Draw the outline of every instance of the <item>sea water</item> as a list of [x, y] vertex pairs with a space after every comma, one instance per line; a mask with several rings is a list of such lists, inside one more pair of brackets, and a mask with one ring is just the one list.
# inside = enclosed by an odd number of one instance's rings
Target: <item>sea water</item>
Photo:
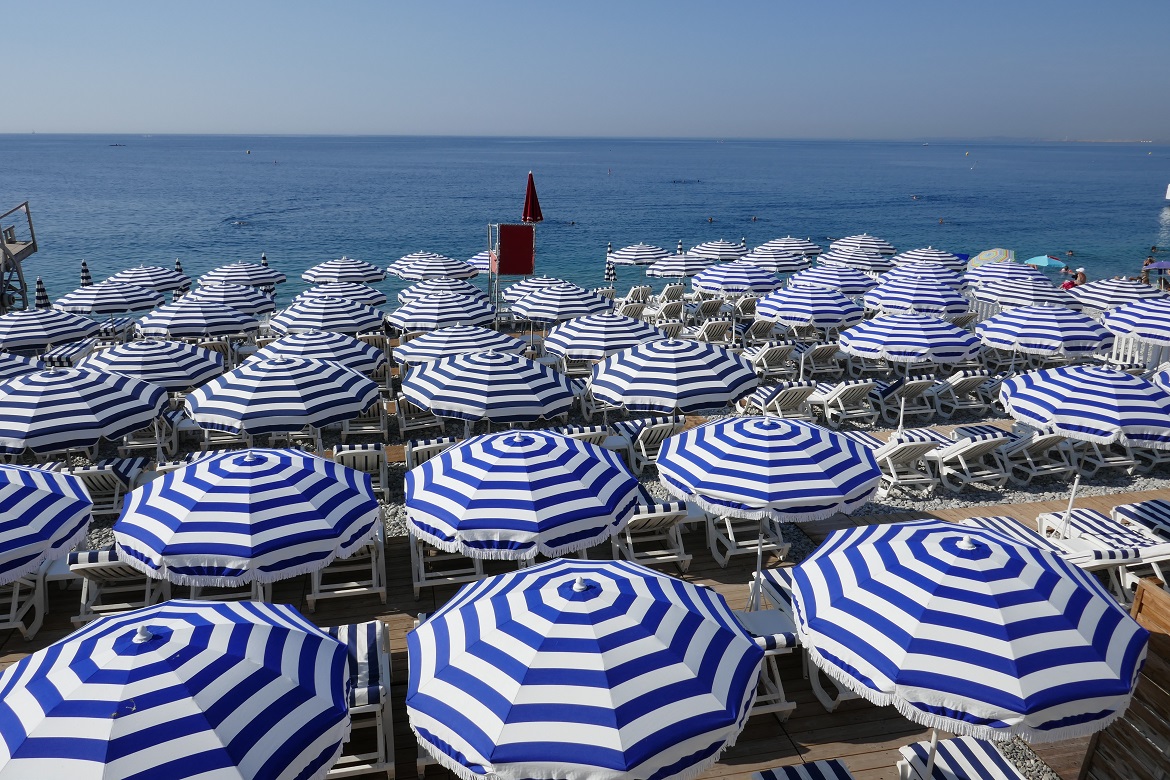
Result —
[[[928, 245], [969, 255], [994, 246], [1014, 249], [1021, 260], [1039, 254], [1053, 254], [1097, 278], [1138, 272], [1152, 245], [1165, 245], [1170, 259], [1170, 208], [1163, 196], [1170, 179], [1170, 147], [1143, 144], [868, 142], [375, 137], [103, 136], [0, 135], [0, 208], [29, 200], [40, 250], [26, 265], [26, 277], [43, 277], [53, 299], [77, 287], [80, 261], [85, 258], [95, 279], [141, 263], [171, 266], [177, 257], [192, 277], [229, 261], [258, 261], [262, 252], [290, 279], [280, 290], [282, 300], [304, 288], [299, 272], [314, 264], [344, 255], [385, 265], [410, 252], [428, 250], [463, 259], [487, 248], [489, 222], [519, 222], [527, 173], [533, 170], [545, 219], [537, 228], [537, 271], [589, 286], [601, 285], [606, 249], [643, 241], [672, 250], [712, 239], [745, 240], [749, 247], [786, 234], [810, 238], [826, 247], [832, 239], [864, 231], [884, 238], [903, 251]], [[619, 288], [645, 280], [643, 268], [621, 267]], [[391, 294], [404, 284], [390, 278], [378, 286]]]

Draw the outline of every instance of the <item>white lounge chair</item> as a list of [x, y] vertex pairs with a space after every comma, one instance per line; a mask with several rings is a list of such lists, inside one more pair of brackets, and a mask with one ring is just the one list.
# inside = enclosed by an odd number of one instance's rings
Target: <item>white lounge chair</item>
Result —
[[776, 416], [788, 419], [796, 419], [813, 422], [815, 418], [808, 399], [816, 390], [818, 384], [810, 380], [784, 382], [771, 386], [761, 386], [737, 403], [737, 408], [744, 414], [760, 414]]
[[1041, 514], [1037, 518], [1037, 525], [1041, 534], [1054, 537], [1067, 544], [1071, 541], [1078, 541], [1093, 549], [1136, 549], [1140, 555], [1139, 560], [1128, 565], [1122, 573], [1122, 586], [1127, 589], [1135, 584], [1141, 573], [1150, 570], [1156, 577], [1164, 582], [1170, 582], [1170, 542], [1151, 531], [1149, 527], [1139, 522], [1129, 522], [1123, 513], [1117, 519], [1092, 509], [1075, 508], [1070, 512], [1058, 512]]
[[623, 453], [634, 474], [641, 474], [646, 466], [655, 464], [662, 445], [666, 439], [682, 430], [685, 424], [685, 417], [675, 415], [615, 422], [609, 426], [614, 433], [602, 446]]
[[419, 598], [422, 588], [450, 584], [458, 584], [476, 581], [484, 576], [483, 563], [481, 559], [468, 557], [458, 553], [449, 553], [436, 548], [415, 537], [410, 537], [409, 542], [411, 559], [412, 585], [415, 598]]
[[752, 780], [854, 780], [854, 776], [840, 759], [828, 759], [771, 768], [752, 773]]
[[69, 469], [68, 473], [81, 479], [93, 502], [92, 513], [95, 518], [108, 517], [116, 517], [121, 514], [125, 494], [136, 487], [150, 458], [144, 457], [114, 458], [102, 460], [93, 466]]
[[587, 422], [591, 422], [595, 415], [600, 414], [604, 424], [608, 424], [608, 416], [610, 412], [622, 412], [622, 407], [597, 398], [593, 394], [590, 386], [587, 382], [584, 388], [578, 397], [582, 414]]
[[937, 380], [935, 384], [925, 392], [924, 396], [932, 402], [938, 415], [948, 420], [960, 411], [977, 412], [986, 412], [989, 407], [988, 401], [978, 395], [979, 388], [990, 380], [990, 374], [985, 371], [966, 372], [960, 371], [946, 378]]
[[437, 428], [442, 432], [444, 428], [444, 421], [426, 409], [409, 400], [404, 394], [398, 394], [395, 399], [395, 414], [399, 430], [399, 434], [405, 438], [408, 434], [416, 431]]
[[593, 368], [597, 361], [592, 359], [575, 359], [563, 355], [556, 359], [556, 367], [563, 375], [574, 377], [587, 377], [591, 375]]
[[808, 397], [808, 401], [825, 425], [831, 428], [839, 428], [842, 423], [849, 421], [868, 425], [873, 424], [879, 413], [874, 409], [870, 394], [876, 384], [871, 380], [845, 380], [837, 383], [819, 383], [814, 393]]
[[719, 318], [705, 319], [701, 324], [686, 329], [682, 334], [683, 338], [708, 343], [724, 345], [730, 344], [733, 339], [732, 323], [730, 319]]
[[748, 359], [757, 375], [762, 380], [767, 381], [774, 380], [778, 378], [791, 379], [795, 378], [796, 368], [792, 361], [792, 354], [796, 346], [795, 342], [772, 341], [748, 347], [741, 353], [744, 358]]
[[742, 334], [742, 343], [747, 348], [760, 345], [779, 340], [776, 333], [781, 328], [773, 321], [756, 319], [745, 328]]
[[335, 779], [384, 771], [390, 780], [395, 776], [394, 732], [390, 696], [391, 674], [390, 648], [386, 626], [382, 621], [375, 620], [365, 623], [328, 627], [326, 631], [345, 645], [347, 658], [343, 680], [339, 682], [346, 692], [350, 718], [350, 735], [338, 760], [325, 776]]
[[675, 300], [662, 303], [656, 307], [644, 309], [642, 318], [646, 321], [660, 326], [668, 322], [678, 321], [680, 329], [684, 325], [682, 321], [684, 316], [684, 303], [680, 300]]
[[843, 373], [839, 357], [841, 353], [836, 342], [828, 343], [801, 343], [794, 349], [794, 359], [797, 363], [798, 369], [798, 379], [811, 379], [821, 376], [837, 377]]
[[460, 440], [454, 437], [441, 437], [432, 439], [407, 441], [404, 447], [404, 454], [407, 470], [413, 469], [457, 444]]
[[664, 335], [666, 339], [678, 340], [686, 326], [681, 319], [656, 320], [655, 325]]
[[310, 593], [305, 597], [309, 611], [315, 611], [317, 601], [322, 600], [368, 594], [376, 594], [382, 604], [386, 604], [386, 569], [384, 535], [384, 528], [380, 517], [369, 542], [345, 558], [336, 558], [327, 566], [312, 572]]
[[645, 302], [626, 302], [616, 307], [615, 313], [621, 316], [629, 317], [635, 319], [640, 319], [646, 307]]
[[334, 448], [332, 459], [339, 464], [370, 475], [373, 489], [376, 494], [380, 493], [385, 501], [390, 501], [390, 483], [388, 473], [388, 463], [384, 446], [380, 443], [364, 443], [339, 445]]
[[707, 298], [709, 299], [699, 300], [694, 304], [685, 308], [685, 319], [688, 325], [700, 325], [708, 320], [718, 317], [723, 311], [724, 302], [718, 298]]
[[688, 570], [692, 556], [686, 553], [680, 531], [680, 524], [688, 519], [688, 508], [685, 502], [669, 502], [639, 506], [624, 528], [611, 537], [611, 553], [615, 560], [628, 560], [647, 565], [651, 564], [674, 563], [683, 574]]
[[941, 444], [938, 448], [927, 453], [924, 458], [942, 485], [953, 492], [959, 492], [967, 485], [977, 483], [990, 484], [1000, 488], [1008, 481], [1007, 469], [994, 457], [995, 450], [1007, 442], [1007, 436], [1000, 434], [982, 434], [956, 441], [936, 431], [923, 428], [922, 435], [932, 436]]
[[342, 422], [340, 438], [344, 444], [351, 435], [372, 435], [384, 440], [389, 434], [386, 407], [380, 399], [355, 417]]
[[[761, 521], [754, 519], [737, 518], [706, 513], [706, 533], [708, 546], [712, 556], [721, 568], [726, 567], [731, 557], [738, 555], [756, 555], [758, 551], [775, 554], [781, 561], [786, 556], [791, 544], [785, 541], [777, 524], [770, 520]], [[763, 537], [760, 541], [761, 527]]]
[[1146, 529], [1152, 535], [1170, 543], [1170, 501], [1159, 499], [1150, 500], [1115, 506], [1111, 513], [1112, 518], [1120, 523], [1132, 525]]
[[761, 668], [756, 699], [749, 715], [772, 714], [782, 723], [786, 721], [796, 706], [795, 702], [788, 699], [783, 686], [778, 663], [779, 656], [791, 654], [800, 644], [795, 622], [790, 612], [776, 608], [733, 611], [734, 617], [764, 652], [764, 662]]
[[933, 376], [911, 376], [894, 382], [877, 381], [870, 395], [883, 419], [890, 424], [900, 424], [910, 418], [921, 418], [921, 422], [926, 422], [935, 414], [935, 408], [931, 399], [926, 394], [936, 384]]
[[71, 573], [82, 578], [80, 613], [70, 619], [74, 625], [81, 625], [102, 616], [120, 613], [147, 606], [170, 599], [170, 584], [168, 580], [148, 577], [134, 568], [119, 560], [116, 552], [112, 547], [99, 550], [74, 551], [68, 555], [68, 564]]
[[878, 491], [879, 497], [889, 496], [896, 488], [910, 493], [916, 490], [923, 496], [930, 495], [939, 484], [939, 480], [925, 462], [925, 455], [938, 447], [940, 443], [931, 436], [919, 436], [915, 429], [893, 432], [886, 443], [871, 434], [859, 431], [850, 431], [843, 434], [871, 450], [882, 472], [882, 476]]
[[1070, 479], [1076, 474], [1075, 456], [1066, 436], [1055, 433], [1033, 430], [1018, 433], [1008, 432], [991, 425], [958, 426], [952, 433], [953, 438], [967, 438], [982, 434], [1005, 435], [1008, 441], [995, 451], [995, 455], [1007, 471], [1011, 482], [1021, 486], [1030, 484], [1035, 478], [1047, 476]]
[[901, 758], [897, 764], [900, 780], [959, 780], [963, 778], [977, 778], [981, 780], [1026, 780], [1012, 764], [991, 742], [970, 737], [949, 738], [936, 740], [933, 772], [928, 777], [927, 768], [930, 752], [930, 741], [919, 742], [900, 748]]
[[610, 438], [611, 434], [609, 427], [604, 425], [583, 426], [579, 425], [571, 425], [549, 428], [548, 432], [557, 433], [563, 435], [599, 446], [604, 446], [605, 441]]

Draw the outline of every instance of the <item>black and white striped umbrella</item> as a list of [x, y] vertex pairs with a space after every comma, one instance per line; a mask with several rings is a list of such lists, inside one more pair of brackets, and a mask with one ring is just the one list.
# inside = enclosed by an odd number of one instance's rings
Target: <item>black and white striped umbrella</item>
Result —
[[259, 329], [259, 323], [255, 318], [218, 303], [194, 300], [188, 295], [173, 303], [160, 306], [139, 321], [138, 330], [141, 335], [174, 338], [191, 338], [229, 336], [253, 332]]
[[722, 295], [745, 294], [759, 295], [774, 291], [781, 283], [773, 273], [750, 262], [736, 261], [712, 266], [695, 275], [692, 280], [692, 289]]
[[87, 263], [84, 259], [81, 261], [80, 278], [79, 284], [82, 288], [93, 284], [93, 279]]
[[915, 249], [895, 255], [892, 259], [896, 266], [910, 265], [920, 263], [930, 263], [940, 265], [957, 273], [961, 273], [967, 270], [967, 261], [951, 253], [928, 246], [923, 248]]
[[486, 250], [475, 255], [466, 261], [479, 272], [486, 273], [490, 271], [490, 252]]
[[156, 266], [143, 266], [127, 269], [111, 275], [106, 281], [133, 285], [161, 292], [168, 292], [178, 290], [184, 290], [190, 287], [192, 279], [181, 272], [181, 265], [174, 270]]
[[1167, 293], [1150, 285], [1126, 279], [1102, 279], [1082, 285], [1078, 285], [1069, 290], [1070, 294], [1085, 307], [1105, 311], [1129, 303], [1141, 301], [1168, 298]]
[[174, 266], [174, 271], [177, 273], [183, 274], [184, 270], [180, 259], [176, 258]]
[[739, 259], [747, 253], [747, 247], [743, 242], [735, 243], [720, 239], [712, 241], [703, 242], [691, 248], [686, 254], [693, 256], [703, 258], [709, 261], [734, 261]]
[[897, 279], [885, 282], [864, 295], [866, 307], [884, 312], [897, 313], [925, 314], [937, 316], [953, 316], [965, 313], [969, 307], [969, 301], [953, 288], [943, 284], [924, 279]]
[[426, 333], [394, 348], [393, 359], [398, 365], [422, 363], [460, 354], [489, 352], [524, 353], [530, 346], [528, 342], [500, 332], [476, 326], [453, 326]]
[[836, 290], [814, 286], [791, 286], [768, 294], [757, 303], [756, 313], [758, 318], [768, 320], [792, 327], [802, 327], [811, 326], [822, 330], [855, 325], [864, 319], [864, 309]]
[[440, 293], [413, 300], [386, 316], [386, 323], [405, 332], [435, 330], [456, 326], [479, 326], [491, 324], [495, 317], [493, 306], [482, 300], [452, 293]]
[[570, 319], [556, 326], [549, 333], [544, 342], [545, 354], [577, 360], [599, 360], [611, 354], [645, 342], [666, 338], [661, 330], [640, 320], [609, 312]]
[[364, 305], [375, 307], [385, 304], [389, 298], [386, 294], [362, 283], [352, 282], [324, 282], [309, 288], [297, 295], [293, 300], [295, 302], [306, 298], [321, 297], [327, 297], [340, 298]]
[[243, 314], [254, 316], [271, 313], [275, 308], [274, 298], [255, 287], [244, 285], [222, 283], [201, 285], [186, 296], [189, 301], [208, 302], [223, 305]]
[[612, 286], [617, 280], [617, 276], [616, 267], [611, 256], [607, 256], [603, 274], [603, 282]]
[[923, 261], [914, 261], [899, 264], [878, 279], [882, 283], [898, 280], [923, 280], [943, 284], [956, 290], [962, 291], [966, 285], [960, 273], [943, 264]]
[[802, 239], [790, 236], [773, 239], [765, 242], [758, 248], [814, 257], [822, 252], [822, 248], [808, 238]]
[[540, 276], [527, 278], [511, 285], [504, 290], [502, 294], [506, 301], [514, 303], [529, 294], [543, 288], [565, 283], [562, 279], [552, 277]]
[[120, 344], [88, 355], [77, 364], [81, 368], [119, 374], [153, 384], [174, 392], [182, 392], [204, 383], [224, 372], [224, 363], [222, 355], [207, 349], [182, 342], [153, 340], [147, 339]]
[[348, 335], [334, 332], [310, 331], [283, 336], [260, 349], [249, 358], [249, 362], [282, 358], [305, 358], [338, 363], [362, 374], [371, 374], [387, 364], [386, 351]]
[[517, 316], [537, 323], [551, 323], [608, 311], [613, 304], [609, 299], [570, 283], [565, 283], [549, 286], [526, 295], [512, 305], [512, 313]]
[[624, 247], [612, 253], [607, 253], [607, 260], [611, 260], [616, 265], [649, 265], [669, 256], [668, 251], [660, 247], [643, 243], [639, 243]]
[[984, 283], [973, 290], [972, 297], [978, 300], [996, 303], [1005, 308], [1029, 306], [1057, 306], [1077, 310], [1081, 309], [1081, 303], [1066, 291], [1056, 287], [1046, 280], [1024, 278], [1026, 279], [1008, 279]]
[[0, 453], [19, 454], [27, 448], [38, 454], [93, 447], [103, 438], [116, 439], [148, 426], [165, 411], [168, 399], [166, 391], [161, 387], [122, 375], [77, 368], [55, 368], [18, 377], [0, 383]]
[[100, 327], [99, 323], [86, 317], [50, 309], [37, 309], [10, 312], [0, 317], [0, 348], [7, 350], [41, 349], [51, 345], [80, 340], [95, 335]]
[[0, 551], [0, 585], [6, 585], [24, 576], [36, 572], [43, 562], [60, 559], [84, 539], [91, 519], [92, 501], [82, 480], [73, 475], [13, 465], [0, 465]]
[[863, 233], [836, 240], [830, 244], [830, 249], [843, 249], [858, 250], [885, 255], [895, 255], [895, 248], [890, 243], [878, 237]]
[[298, 431], [308, 426], [319, 427], [353, 418], [381, 399], [379, 386], [361, 374], [337, 363], [301, 358], [278, 358], [246, 363], [198, 388], [186, 396], [185, 403], [188, 413], [201, 427], [235, 433], [259, 434]]
[[270, 320], [270, 330], [281, 334], [310, 331], [326, 331], [351, 334], [372, 331], [381, 332], [385, 316], [382, 311], [346, 299], [327, 297], [315, 297], [297, 300]]
[[842, 265], [828, 264], [818, 266], [796, 274], [790, 278], [789, 286], [810, 285], [835, 290], [849, 297], [862, 295], [877, 286], [878, 282], [861, 271]]
[[0, 352], [0, 381], [44, 370], [44, 365], [39, 359], [4, 352]]
[[518, 355], [499, 352], [486, 352], [453, 356], [422, 363], [412, 369], [402, 383], [402, 391], [412, 402], [429, 409], [438, 416], [473, 421], [485, 419], [493, 423], [522, 423], [552, 418], [568, 412], [574, 401], [573, 389], [568, 379], [550, 368]]
[[415, 281], [438, 278], [468, 279], [477, 276], [479, 272], [469, 263], [432, 252], [416, 252], [404, 256], [389, 266], [386, 273], [403, 279]]
[[863, 272], [878, 273], [890, 270], [894, 266], [889, 257], [878, 253], [855, 249], [833, 248], [818, 257], [818, 262], [824, 264], [833, 263], [850, 267]]
[[199, 285], [205, 285], [221, 283], [246, 285], [260, 287], [282, 283], [286, 281], [285, 275], [265, 265], [245, 262], [236, 262], [219, 267], [205, 274], [199, 278]]
[[406, 304], [414, 300], [430, 295], [441, 293], [453, 293], [486, 301], [488, 297], [484, 292], [474, 285], [462, 279], [439, 278], [420, 281], [404, 289], [398, 293], [397, 298], [400, 304]]
[[349, 258], [344, 256], [339, 259], [334, 259], [315, 265], [302, 273], [303, 280], [312, 284], [343, 282], [362, 283], [383, 281], [386, 272], [380, 267], [367, 262]]
[[635, 411], [673, 412], [688, 413], [721, 409], [755, 389], [758, 384], [756, 375], [747, 359], [716, 345], [686, 340], [658, 340], [644, 343], [613, 354], [594, 366], [590, 387], [594, 398]]
[[673, 254], [662, 260], [656, 262], [647, 268], [645, 275], [658, 278], [677, 278], [692, 277], [712, 265], [714, 261], [710, 259], [689, 254]]
[[637, 482], [618, 453], [549, 431], [512, 431], [471, 437], [406, 473], [406, 504], [408, 532], [441, 549], [487, 560], [531, 560], [537, 555], [559, 557], [599, 544], [624, 527], [643, 499]]
[[18, 661], [0, 674], [0, 687], [4, 692], [6, 727], [0, 735], [1, 774], [10, 777], [125, 778], [324, 778], [338, 757], [351, 728], [346, 698], [347, 646], [310, 623], [291, 606], [258, 603], [173, 600], [161, 604], [100, 618], [56, 643]]
[[978, 354], [981, 347], [979, 339], [974, 334], [936, 317], [914, 314], [883, 315], [850, 328], [840, 335], [839, 343], [842, 351], [859, 357], [905, 363], [929, 362], [947, 364], [963, 362]]
[[43, 281], [41, 277], [37, 277], [35, 284], [34, 305], [35, 309], [47, 309], [51, 308], [52, 304]]
[[76, 314], [98, 315], [103, 314], [118, 314], [152, 309], [163, 303], [163, 296], [154, 290], [118, 282], [104, 281], [97, 284], [80, 288], [58, 300], [53, 306], [58, 310]]
[[752, 264], [776, 274], [790, 274], [808, 269], [812, 262], [808, 256], [781, 249], [774, 249], [760, 246], [743, 256], [742, 261]]

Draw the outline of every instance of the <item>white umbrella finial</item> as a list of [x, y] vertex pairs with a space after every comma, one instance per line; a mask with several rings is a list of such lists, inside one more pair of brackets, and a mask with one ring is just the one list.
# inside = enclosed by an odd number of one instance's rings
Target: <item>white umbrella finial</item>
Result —
[[588, 586], [582, 576], [578, 576], [575, 581], [573, 587], [574, 592], [583, 592], [587, 590]]
[[154, 636], [146, 625], [140, 625], [132, 641], [137, 644], [141, 644], [151, 640]]

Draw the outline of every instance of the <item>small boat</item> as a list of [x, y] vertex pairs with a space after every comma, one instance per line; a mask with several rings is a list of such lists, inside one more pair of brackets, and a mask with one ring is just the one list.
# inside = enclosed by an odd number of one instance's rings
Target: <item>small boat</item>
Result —
[[1167, 187], [1166, 196], [1166, 200], [1170, 200], [1170, 184], [1168, 184]]

